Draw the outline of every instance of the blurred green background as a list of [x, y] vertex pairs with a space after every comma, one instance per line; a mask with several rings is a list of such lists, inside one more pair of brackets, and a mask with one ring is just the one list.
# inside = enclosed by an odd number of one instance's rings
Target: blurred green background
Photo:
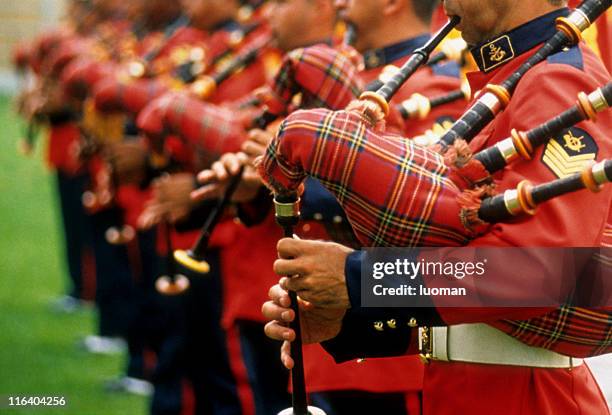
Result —
[[64, 283], [67, 279], [63, 256], [54, 177], [46, 168], [44, 162], [44, 139], [38, 139], [36, 153], [28, 158], [17, 153], [16, 147], [23, 130], [23, 124], [13, 112], [11, 98], [0, 95], [0, 142], [3, 149], [0, 154], [0, 394], [5, 400], [7, 395], [65, 396], [69, 404], [63, 408], [0, 409], [2, 414], [55, 414], [104, 415], [146, 414], [146, 398], [104, 392], [103, 382], [118, 376], [124, 364], [124, 357], [91, 355], [78, 348], [78, 343], [85, 335], [95, 333], [95, 315], [92, 309], [70, 315], [53, 312], [50, 305], [51, 301], [64, 293]]

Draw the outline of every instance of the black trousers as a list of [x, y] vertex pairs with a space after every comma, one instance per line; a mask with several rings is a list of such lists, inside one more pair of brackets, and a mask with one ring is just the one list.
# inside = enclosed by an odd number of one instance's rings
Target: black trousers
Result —
[[68, 295], [77, 298], [83, 298], [84, 292], [83, 256], [85, 251], [93, 249], [92, 230], [81, 200], [87, 180], [85, 175], [70, 176], [58, 170], [56, 175], [63, 234], [65, 243], [64, 248], [69, 279], [67, 289]]

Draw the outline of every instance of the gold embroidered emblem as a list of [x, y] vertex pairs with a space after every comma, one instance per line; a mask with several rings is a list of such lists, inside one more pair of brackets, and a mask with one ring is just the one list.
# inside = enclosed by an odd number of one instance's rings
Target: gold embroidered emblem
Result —
[[494, 44], [490, 44], [489, 47], [489, 57], [492, 61], [497, 62], [499, 62], [503, 60], [506, 56], [506, 52], [499, 46], [495, 46]]
[[581, 142], [584, 138], [584, 136], [580, 136], [578, 137], [574, 136], [571, 130], [568, 133], [563, 136], [565, 143], [564, 147], [569, 148], [569, 149], [574, 151], [575, 152], [579, 152], [584, 148], [587, 146]]
[[509, 61], [515, 57], [515, 53], [509, 35], [504, 35], [484, 45], [480, 49], [480, 59], [481, 63], [479, 63], [480, 68], [485, 72], [487, 72]]

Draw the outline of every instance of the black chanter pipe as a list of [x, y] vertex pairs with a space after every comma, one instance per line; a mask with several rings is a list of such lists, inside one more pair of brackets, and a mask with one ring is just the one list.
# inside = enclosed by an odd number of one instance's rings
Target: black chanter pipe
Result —
[[271, 42], [271, 38], [267, 36], [264, 36], [261, 41], [257, 42], [247, 51], [239, 55], [222, 70], [212, 75], [201, 77], [193, 83], [191, 89], [200, 99], [205, 100], [209, 98], [216, 90], [218, 86], [242, 69], [254, 62], [261, 52], [265, 50], [267, 45]]
[[176, 263], [174, 257], [174, 251], [172, 247], [172, 240], [171, 238], [172, 226], [168, 220], [164, 219], [163, 223], [165, 243], [166, 243], [166, 274], [158, 278], [155, 284], [157, 291], [164, 295], [170, 296], [174, 295], [178, 295], [186, 291], [190, 285], [189, 279], [183, 275], [178, 273]]
[[[292, 407], [280, 412], [279, 415], [314, 415], [325, 414], [320, 408], [308, 406], [306, 386], [305, 381], [303, 357], [299, 306], [297, 292], [289, 291], [289, 295], [291, 302], [291, 308], [294, 312], [295, 318], [290, 327], [295, 331], [295, 339], [291, 344], [291, 355], [294, 361], [294, 366], [291, 371], [292, 391]], [[300, 213], [299, 208], [300, 201], [296, 193], [291, 193], [284, 195], [278, 194], [274, 196], [275, 214], [276, 222], [283, 230], [284, 237], [289, 238], [294, 238], [294, 229], [299, 222]]]
[[505, 222], [523, 214], [534, 215], [538, 205], [557, 197], [581, 190], [586, 189], [596, 192], [600, 191], [603, 185], [612, 181], [612, 160], [604, 160], [598, 163], [587, 166], [582, 172], [543, 184], [534, 186], [527, 181], [522, 181], [515, 190], [506, 190], [503, 194], [488, 198], [483, 200], [477, 214], [481, 220], [490, 223]]
[[405, 119], [424, 119], [429, 115], [432, 109], [461, 100], [468, 100], [470, 95], [469, 88], [463, 86], [462, 88], [452, 91], [447, 94], [435, 97], [429, 98], [417, 93], [414, 94], [409, 98], [397, 106], [401, 116]]
[[191, 270], [201, 274], [206, 274], [210, 272], [210, 265], [204, 260], [204, 255], [208, 247], [210, 238], [216, 226], [219, 222], [226, 208], [229, 204], [233, 195], [239, 186], [244, 170], [244, 166], [239, 169], [238, 174], [231, 178], [228, 187], [223, 195], [211, 211], [206, 220], [203, 226], [197, 241], [191, 249], [186, 251], [182, 250], [178, 250], [174, 252], [174, 259], [182, 265]]
[[164, 34], [164, 38], [160, 44], [148, 53], [140, 60], [135, 60], [129, 63], [127, 68], [130, 76], [134, 78], [141, 78], [150, 75], [149, 71], [151, 63], [158, 57], [175, 33], [180, 29], [189, 25], [191, 20], [187, 16], [183, 15], [178, 18], [175, 22], [168, 26]]
[[566, 18], [557, 18], [557, 33], [550, 39], [532, 56], [500, 85], [494, 85], [490, 84], [486, 86], [482, 95], [451, 128], [441, 138], [439, 143], [443, 152], [458, 139], [469, 141], [479, 133], [486, 126], [509, 104], [512, 95], [519, 82], [528, 71], [551, 55], [558, 52], [564, 47], [577, 44], [581, 40], [582, 34], [590, 25], [610, 7], [612, 0], [586, 0]]
[[595, 120], [597, 114], [609, 108], [612, 104], [612, 81], [604, 86], [595, 90], [588, 95], [583, 92], [579, 94], [576, 105], [554, 118], [535, 128], [525, 132], [512, 131], [512, 136], [501, 141], [495, 145], [475, 154], [474, 158], [483, 164], [487, 171], [491, 174], [501, 170], [508, 164], [518, 158], [530, 160], [537, 149], [564, 130], [584, 120]]
[[[210, 68], [214, 68], [218, 65], [241, 45], [246, 37], [257, 29], [261, 27], [263, 23], [257, 23], [231, 32], [229, 42], [227, 46], [224, 50], [213, 56], [209, 65], [204, 63], [205, 53], [202, 49], [196, 48], [192, 50], [192, 54], [190, 60], [178, 66], [175, 70], [175, 75], [185, 84], [190, 84], [196, 81], [198, 77], [206, 73]], [[195, 57], [193, 53], [196, 52]]]
[[410, 57], [393, 77], [375, 92], [369, 91], [365, 91], [360, 97], [361, 100], [369, 101], [377, 105], [384, 115], [387, 116], [389, 112], [389, 102], [399, 89], [420, 67], [426, 63], [434, 49], [443, 41], [453, 28], [459, 24], [460, 20], [459, 16], [453, 16], [425, 45], [414, 51]]
[[241, 45], [244, 40], [252, 33], [263, 26], [261, 22], [259, 23], [255, 23], [235, 31], [230, 34], [230, 44], [224, 50], [219, 53], [212, 59], [211, 66], [215, 66], [230, 55], [237, 47]]

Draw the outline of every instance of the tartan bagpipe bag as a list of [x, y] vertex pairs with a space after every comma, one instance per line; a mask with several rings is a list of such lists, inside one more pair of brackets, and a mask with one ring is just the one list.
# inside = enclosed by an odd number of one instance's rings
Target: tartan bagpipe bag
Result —
[[[478, 177], [483, 174], [480, 170], [467, 171], [455, 168], [462, 149], [455, 146], [443, 156], [433, 149], [420, 146], [399, 136], [385, 135], [368, 127], [372, 123], [358, 111], [333, 111], [317, 109], [292, 113], [282, 124], [277, 135], [260, 161], [259, 170], [265, 183], [277, 194], [299, 192], [301, 184], [308, 175], [316, 178], [336, 197], [343, 208], [360, 242], [366, 246], [432, 247], [439, 246], [450, 247], [464, 245], [490, 228], [488, 224], [470, 217], [482, 198], [492, 193], [492, 188], [485, 186], [472, 187], [467, 176]], [[566, 305], [540, 316], [525, 320], [504, 319], [488, 323], [528, 345], [549, 349], [572, 357], [588, 357], [612, 352], [612, 308], [594, 309]], [[609, 272], [611, 260], [605, 259], [599, 266]]]
[[345, 211], [357, 237], [364, 246], [410, 247], [429, 246], [462, 246], [484, 229], [471, 229], [461, 220], [463, 205], [457, 200], [462, 191], [450, 176], [450, 170], [441, 155], [432, 149], [420, 146], [399, 136], [385, 135], [367, 127], [370, 123], [357, 111], [333, 111], [319, 109], [294, 112], [283, 122], [275, 139], [269, 147], [260, 167], [263, 179], [277, 193], [296, 190], [307, 176], [313, 176], [334, 194]]
[[149, 137], [161, 137], [171, 134], [175, 134], [213, 154], [221, 155], [225, 152], [238, 151], [254, 121], [264, 108], [275, 117], [285, 115], [297, 107], [313, 108], [320, 107], [335, 109], [343, 108], [358, 96], [361, 89], [356, 66], [343, 52], [323, 44], [297, 49], [286, 55], [276, 76], [270, 86], [255, 94], [253, 101], [260, 103], [254, 107], [243, 108], [239, 105], [217, 105], [201, 101], [197, 97], [181, 92], [170, 92], [152, 101], [138, 116], [138, 125]]

